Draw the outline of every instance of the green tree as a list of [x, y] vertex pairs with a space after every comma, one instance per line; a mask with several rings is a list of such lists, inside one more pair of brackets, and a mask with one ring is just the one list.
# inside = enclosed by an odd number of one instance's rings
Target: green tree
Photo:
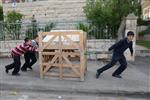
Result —
[[0, 6], [0, 21], [3, 21], [3, 8], [4, 7]]
[[5, 17], [5, 32], [6, 30], [7, 34], [11, 34], [13, 40], [14, 39], [19, 39], [21, 31], [21, 22], [23, 15], [22, 14], [15, 11], [10, 11], [12, 12], [8, 12]]
[[138, 0], [87, 0], [86, 6], [84, 7], [84, 11], [88, 20], [92, 23], [92, 25], [96, 26], [97, 27], [104, 27], [102, 31], [104, 31], [101, 33], [105, 33], [105, 31], [106, 29], [108, 33], [108, 30], [112, 33], [114, 32], [115, 34], [111, 34], [114, 36], [112, 37], [116, 37], [117, 36], [116, 31], [114, 31], [112, 30], [116, 28], [119, 29], [122, 19], [126, 17], [129, 13], [133, 13], [133, 11], [136, 15], [140, 16], [141, 12], [140, 11], [140, 2], [139, 4]]

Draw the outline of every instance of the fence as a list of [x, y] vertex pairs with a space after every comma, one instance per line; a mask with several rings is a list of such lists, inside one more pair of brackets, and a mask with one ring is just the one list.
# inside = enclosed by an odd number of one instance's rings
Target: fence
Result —
[[113, 28], [105, 26], [106, 27], [102, 26], [97, 27], [93, 25], [92, 27], [91, 23], [83, 21], [84, 22], [75, 21], [77, 22], [54, 22], [40, 23], [36, 22], [26, 23], [12, 23], [0, 22], [0, 40], [21, 40], [27, 37], [34, 38], [32, 37], [40, 31], [45, 31], [47, 32], [53, 29], [56, 30], [82, 30], [88, 33], [87, 34], [88, 39], [114, 39], [117, 35], [116, 36], [117, 31], [117, 27], [113, 27]]

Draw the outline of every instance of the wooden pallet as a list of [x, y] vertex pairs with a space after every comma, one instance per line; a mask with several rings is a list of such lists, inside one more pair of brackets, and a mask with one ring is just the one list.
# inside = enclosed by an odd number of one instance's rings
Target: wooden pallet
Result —
[[39, 52], [40, 70], [40, 76], [42, 79], [44, 75], [47, 75], [59, 77], [61, 79], [68, 77], [72, 77], [71, 78], [75, 77], [80, 78], [81, 82], [82, 80], [83, 82], [87, 67], [86, 64], [86, 54], [85, 56], [86, 48], [86, 33], [80, 30], [55, 30], [55, 31], [39, 33]]

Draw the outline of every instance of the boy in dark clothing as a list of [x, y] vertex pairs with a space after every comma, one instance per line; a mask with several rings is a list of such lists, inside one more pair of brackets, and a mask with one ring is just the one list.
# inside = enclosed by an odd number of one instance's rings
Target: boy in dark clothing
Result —
[[118, 69], [112, 74], [113, 77], [122, 78], [121, 76], [120, 76], [123, 71], [127, 68], [127, 62], [125, 57], [124, 54], [123, 54], [126, 49], [129, 48], [131, 53], [131, 56], [133, 56], [133, 49], [132, 47], [133, 43], [132, 41], [134, 37], [134, 33], [131, 31], [130, 30], [127, 34], [127, 38], [125, 38], [121, 40], [115, 44], [110, 47], [109, 50], [109, 51], [113, 50], [113, 54], [111, 62], [103, 67], [97, 70], [96, 77], [97, 78], [99, 78], [100, 74], [105, 71], [112, 67], [119, 61], [120, 65]]
[[[24, 54], [25, 62], [21, 69], [23, 71], [27, 71], [27, 67], [28, 68], [32, 70], [32, 65], [34, 65], [35, 64], [37, 60], [36, 55], [34, 51], [29, 51]], [[35, 35], [33, 40], [31, 42], [32, 46], [38, 48], [38, 35]]]
[[36, 48], [31, 45], [31, 40], [28, 39], [30, 38], [25, 38], [24, 42], [25, 41], [23, 44], [19, 45], [11, 50], [11, 54], [13, 58], [14, 62], [12, 64], [5, 66], [6, 70], [5, 70], [7, 74], [9, 71], [9, 70], [14, 68], [13, 73], [12, 71], [12, 75], [18, 75], [16, 76], [21, 75], [19, 73], [21, 64], [20, 57], [20, 56], [28, 51], [36, 51]]

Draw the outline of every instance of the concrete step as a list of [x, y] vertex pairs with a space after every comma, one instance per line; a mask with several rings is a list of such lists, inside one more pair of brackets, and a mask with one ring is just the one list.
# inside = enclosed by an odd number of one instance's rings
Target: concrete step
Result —
[[136, 52], [136, 56], [142, 56], [143, 57], [150, 56], [150, 50], [136, 50], [135, 54]]

